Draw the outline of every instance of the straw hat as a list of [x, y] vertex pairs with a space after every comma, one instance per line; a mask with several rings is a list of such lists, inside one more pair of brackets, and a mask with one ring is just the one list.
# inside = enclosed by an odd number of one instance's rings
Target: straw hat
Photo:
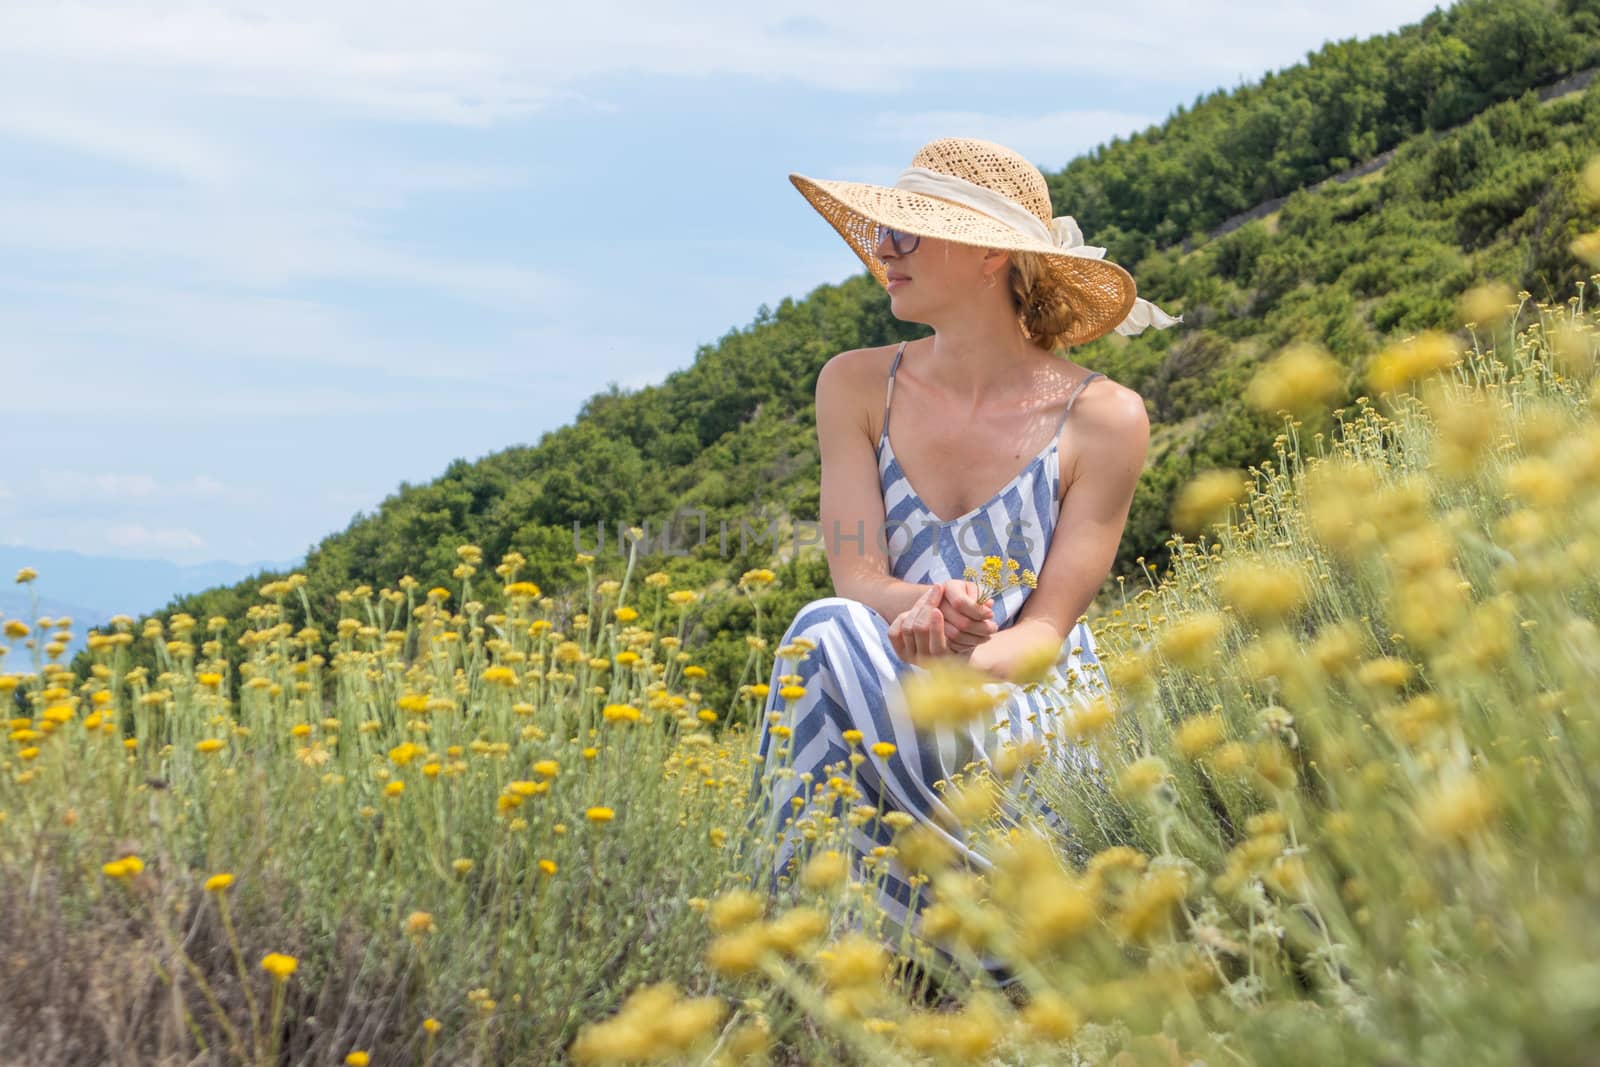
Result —
[[1136, 284], [1125, 268], [1104, 259], [1105, 248], [1085, 245], [1081, 231], [1071, 216], [1053, 217], [1047, 183], [1040, 171], [1016, 152], [990, 141], [967, 138], [944, 138], [924, 144], [894, 186], [811, 178], [791, 172], [790, 181], [850, 245], [881, 285], [886, 285], [886, 265], [875, 255], [876, 227], [880, 224], [903, 232], [981, 247], [1039, 253], [1045, 257], [1056, 280], [1068, 291], [1081, 317], [1064, 341], [1081, 345], [1112, 330], [1131, 336], [1150, 326], [1162, 329], [1182, 321], [1136, 295]]

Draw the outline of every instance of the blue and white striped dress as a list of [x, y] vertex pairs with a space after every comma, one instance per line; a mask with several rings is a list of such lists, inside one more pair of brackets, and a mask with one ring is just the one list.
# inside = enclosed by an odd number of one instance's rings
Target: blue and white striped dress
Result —
[[[835, 804], [836, 813], [861, 803], [906, 812], [935, 831], [975, 868], [987, 869], [990, 863], [961, 838], [958, 824], [934, 787], [973, 761], [988, 763], [1006, 742], [1038, 741], [1061, 759], [1093, 759], [1060, 743], [1057, 725], [1072, 703], [1109, 689], [1088, 624], [1080, 620], [1067, 637], [1042, 689], [1031, 691], [1011, 682], [990, 683], [1006, 696], [992, 716], [963, 730], [917, 731], [907, 716], [899, 683], [908, 673], [925, 670], [898, 658], [888, 636], [889, 621], [858, 600], [835, 596], [812, 600], [798, 611], [779, 645], [808, 637], [816, 646], [798, 665], [781, 659], [775, 663], [762, 723], [754, 796], [760, 799], [751, 821], [776, 848], [765, 877], [773, 890], [791, 869], [801, 834], [796, 825], [796, 796], [813, 796], [853, 751], [866, 756], [854, 774], [860, 796]], [[889, 409], [903, 342], [889, 371], [883, 430], [877, 446], [891, 574], [905, 581], [927, 585], [962, 578], [968, 565], [981, 572], [985, 556], [1009, 557], [1038, 575], [1060, 512], [1059, 433], [1079, 394], [1099, 373], [1091, 373], [1077, 386], [1048, 445], [989, 501], [952, 520], [939, 520], [924, 504], [903, 473], [888, 438]], [[914, 890], [892, 859], [877, 900], [892, 922], [914, 925], [929, 892]], [[851, 829], [852, 865], [861, 881], [860, 859], [876, 846], [889, 844], [894, 832], [877, 818]], [[998, 629], [1015, 620], [1032, 589], [1020, 584], [1007, 588], [991, 601]], [[790, 704], [779, 696], [780, 675], [798, 674], [806, 695]], [[897, 750], [886, 759], [872, 753], [873, 744], [892, 741]], [[846, 731], [859, 730], [863, 740], [853, 745], [843, 738]]]

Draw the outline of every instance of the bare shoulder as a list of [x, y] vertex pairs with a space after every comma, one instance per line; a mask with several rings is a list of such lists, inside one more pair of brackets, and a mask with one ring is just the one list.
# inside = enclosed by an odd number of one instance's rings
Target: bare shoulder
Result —
[[1149, 440], [1149, 415], [1144, 399], [1138, 392], [1105, 377], [1086, 387], [1074, 406], [1070, 421], [1074, 429], [1074, 476], [1083, 469], [1085, 460], [1100, 468], [1142, 469]]
[[1142, 440], [1150, 436], [1150, 414], [1144, 405], [1144, 397], [1107, 377], [1088, 383], [1072, 409], [1072, 420], [1086, 429], [1094, 430], [1095, 436], [1109, 435], [1120, 440]]
[[881, 398], [874, 406], [873, 397], [881, 397], [886, 388], [888, 371], [898, 344], [843, 350], [824, 363], [817, 380], [816, 399], [819, 409], [819, 421], [823, 416], [821, 410], [826, 405], [832, 422], [842, 417], [858, 425], [871, 436], [877, 433], [876, 421], [881, 418]]
[[825, 362], [821, 371], [840, 386], [859, 386], [881, 379], [886, 379], [889, 366], [899, 345], [895, 344], [866, 347], [841, 351]]

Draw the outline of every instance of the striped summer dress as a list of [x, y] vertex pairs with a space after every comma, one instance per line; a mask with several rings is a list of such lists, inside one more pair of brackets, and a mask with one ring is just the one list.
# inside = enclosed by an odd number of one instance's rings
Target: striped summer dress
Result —
[[[998, 680], [990, 687], [1006, 695], [992, 718], [960, 731], [916, 731], [906, 715], [899, 681], [922, 668], [898, 658], [888, 636], [888, 620], [857, 600], [835, 596], [812, 600], [798, 611], [779, 644], [808, 637], [816, 646], [800, 663], [776, 661], [762, 723], [752, 819], [757, 841], [777, 845], [761, 878], [774, 892], [791, 869], [810, 818], [794, 800], [803, 795], [815, 799], [853, 750], [866, 756], [855, 772], [857, 796], [834, 802], [835, 815], [861, 803], [906, 812], [935, 831], [975, 868], [988, 869], [988, 860], [939, 823], [960, 828], [933, 786], [975, 760], [987, 763], [1007, 741], [1040, 741], [1057, 759], [1093, 759], [1055, 740], [1056, 725], [1068, 706], [1109, 688], [1087, 622], [1079, 621], [1066, 638], [1042, 692]], [[1048, 445], [987, 502], [954, 519], [942, 521], [929, 511], [903, 473], [887, 436], [894, 377], [904, 350], [902, 342], [889, 372], [883, 429], [877, 447], [891, 574], [905, 581], [928, 585], [962, 577], [968, 565], [981, 571], [985, 556], [1009, 557], [1038, 575], [1060, 512], [1059, 434], [1080, 392], [1100, 373], [1091, 373], [1077, 386]], [[892, 840], [893, 831], [876, 818], [851, 829], [852, 864], [858, 881], [881, 881], [877, 901], [892, 923], [915, 925], [929, 890], [911, 888], [902, 869], [890, 859], [886, 879], [861, 871], [862, 856]], [[1016, 584], [991, 601], [998, 629], [1015, 620], [1032, 589]], [[780, 674], [798, 673], [806, 695], [790, 704], [779, 696]], [[874, 742], [891, 741], [897, 750], [886, 759], [871, 752]], [[843, 735], [858, 730], [863, 740], [851, 745]]]

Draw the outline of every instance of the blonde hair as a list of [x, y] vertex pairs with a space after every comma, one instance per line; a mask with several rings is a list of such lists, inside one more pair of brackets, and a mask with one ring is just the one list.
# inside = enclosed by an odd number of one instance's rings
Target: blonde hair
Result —
[[1020, 326], [1026, 337], [1046, 350], [1053, 352], [1064, 346], [1080, 321], [1081, 313], [1073, 294], [1056, 280], [1042, 254], [1010, 249], [1009, 283]]

